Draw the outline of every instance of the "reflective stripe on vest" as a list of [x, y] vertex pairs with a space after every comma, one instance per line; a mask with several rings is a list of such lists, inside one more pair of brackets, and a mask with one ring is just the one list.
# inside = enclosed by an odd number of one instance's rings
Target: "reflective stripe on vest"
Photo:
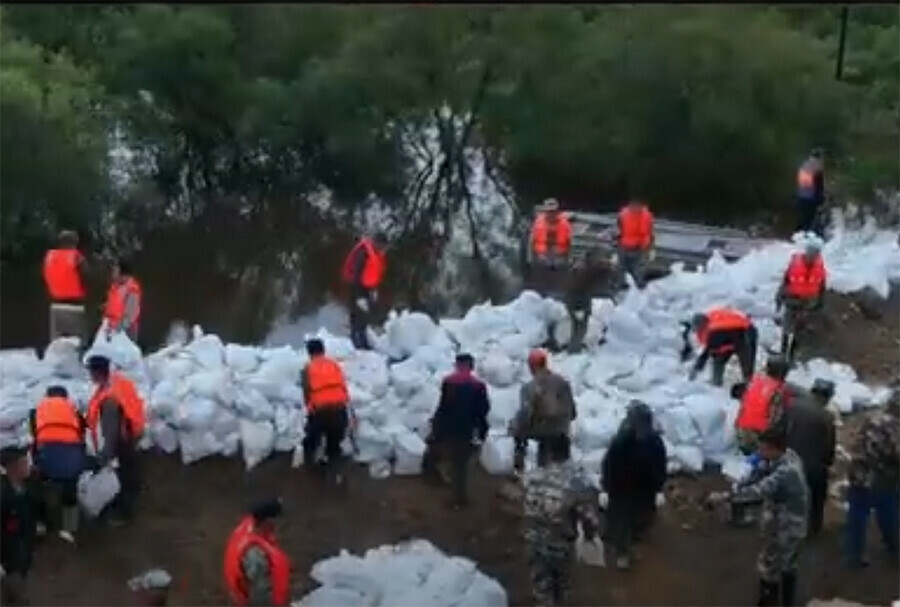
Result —
[[354, 279], [354, 264], [355, 258], [360, 248], [364, 249], [366, 253], [365, 263], [360, 280], [363, 287], [367, 289], [374, 289], [378, 287], [383, 279], [384, 274], [386, 270], [386, 260], [384, 254], [377, 250], [371, 240], [367, 238], [363, 238], [356, 244], [345, 259], [342, 269], [342, 279], [348, 283], [352, 283]]
[[145, 406], [133, 383], [126, 376], [114, 371], [110, 376], [109, 385], [96, 388], [88, 406], [87, 425], [91, 431], [95, 447], [98, 443], [98, 430], [101, 412], [100, 407], [103, 401], [109, 398], [115, 401], [119, 405], [123, 419], [123, 424], [128, 426], [122, 428], [122, 436], [135, 441], [139, 439], [144, 432], [146, 420], [145, 413]]
[[758, 432], [765, 431], [769, 424], [770, 408], [773, 398], [783, 385], [783, 382], [764, 374], [757, 374], [752, 379], [742, 399], [736, 422], [736, 428]]
[[249, 599], [248, 584], [242, 566], [241, 561], [247, 549], [257, 547], [265, 553], [270, 566], [269, 573], [272, 590], [271, 603], [266, 603], [279, 607], [287, 605], [290, 600], [290, 563], [284, 552], [276, 546], [274, 542], [256, 531], [253, 516], [246, 516], [231, 534], [226, 545], [224, 560], [224, 581], [231, 600], [235, 605], [242, 606], [247, 604]]
[[43, 277], [49, 294], [53, 301], [79, 301], [85, 298], [85, 289], [78, 268], [78, 263], [81, 258], [80, 252], [75, 249], [50, 249], [45, 256], [43, 268]]
[[36, 409], [34, 443], [39, 446], [46, 443], [61, 443], [80, 444], [83, 439], [81, 425], [75, 405], [68, 399], [63, 397], [46, 397], [38, 405]]
[[811, 265], [807, 263], [803, 254], [797, 253], [792, 256], [787, 272], [786, 281], [786, 295], [801, 298], [816, 298], [820, 293], [826, 277], [826, 272], [822, 258], [819, 254]]
[[653, 218], [647, 206], [641, 205], [639, 209], [634, 210], [627, 206], [622, 209], [619, 214], [620, 234], [620, 245], [627, 249], [648, 249], [652, 243], [653, 229]]
[[124, 283], [116, 283], [112, 284], [108, 292], [106, 305], [104, 311], [104, 315], [111, 326], [115, 328], [123, 321], [126, 308], [126, 300], [128, 295], [134, 295], [137, 299], [137, 310], [133, 325], [137, 327], [140, 319], [142, 302], [141, 303], [142, 291], [139, 283], [132, 277], [128, 277]]
[[311, 412], [323, 407], [339, 405], [346, 405], [349, 400], [349, 395], [344, 376], [339, 364], [324, 356], [315, 356], [310, 361], [307, 367], [307, 377], [309, 392], [307, 407]]
[[549, 220], [546, 213], [542, 212], [538, 214], [534, 221], [532, 233], [532, 249], [535, 254], [541, 256], [547, 254], [550, 249], [550, 233], [553, 232], [553, 252], [562, 256], [569, 252], [571, 245], [571, 224], [565, 215], [558, 213], [554, 221]]

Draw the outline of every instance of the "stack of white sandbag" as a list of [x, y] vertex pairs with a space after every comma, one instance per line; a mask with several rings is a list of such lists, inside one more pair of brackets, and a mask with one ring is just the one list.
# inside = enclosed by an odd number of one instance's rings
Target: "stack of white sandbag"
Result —
[[[795, 245], [775, 242], [730, 265], [715, 253], [702, 272], [686, 272], [680, 266], [642, 291], [631, 289], [616, 303], [608, 299], [594, 300], [588, 330], [590, 348], [585, 354], [551, 356], [550, 367], [571, 380], [579, 416], [573, 427], [574, 455], [594, 474], [632, 398], [646, 402], [654, 411], [668, 448], [670, 470], [699, 471], [705, 462], [722, 462], [733, 450], [733, 422], [737, 406], [725, 389], [711, 387], [705, 377], [687, 381], [688, 364], [679, 359], [682, 342], [679, 323], [698, 311], [725, 304], [749, 313], [760, 330], [761, 345], [777, 348], [780, 335], [774, 320], [774, 294]], [[356, 422], [357, 461], [368, 464], [373, 476], [419, 473], [430, 419], [438, 403], [441, 377], [451, 370], [455, 353], [465, 350], [476, 357], [477, 373], [489, 385], [491, 431], [479, 459], [490, 473], [508, 473], [512, 466], [512, 442], [505, 430], [518, 409], [521, 385], [529, 379], [526, 360], [529, 349], [545, 342], [548, 324], [567, 325], [565, 306], [527, 291], [506, 305], [477, 304], [463, 318], [435, 321], [420, 313], [391, 314], [372, 351], [356, 351], [348, 339], [318, 330], [329, 354], [340, 362], [347, 376]], [[136, 347], [122, 334], [107, 342], [102, 330], [89, 353], [104, 352], [137, 383], [149, 406], [146, 446], [152, 444], [169, 453], [179, 449], [185, 464], [213, 454], [234, 455], [240, 448], [249, 469], [273, 452], [295, 450], [294, 464], [302, 462], [301, 442], [305, 415], [299, 377], [307, 358], [305, 351], [288, 346], [272, 348], [227, 344], [195, 327], [193, 333], [142, 359]], [[33, 350], [0, 351], [0, 436], [20, 440], [27, 432], [22, 422], [50, 383], [63, 383], [83, 407], [91, 391], [73, 340], [56, 340], [40, 360]], [[831, 285], [844, 289], [854, 274], [852, 286], [877, 288], [900, 277], [900, 254], [894, 233], [845, 234], [840, 231], [823, 249]], [[862, 385], [850, 367], [816, 359], [797, 368], [789, 379], [805, 388], [818, 376], [837, 383], [836, 405], [843, 411], [883, 402], [886, 392]], [[740, 377], [734, 362], [725, 373], [728, 384]], [[758, 364], [766, 358], [761, 347]]]
[[353, 556], [344, 550], [337, 556], [319, 562], [312, 568], [311, 577], [321, 586], [297, 602], [293, 603], [294, 607], [364, 607], [433, 605], [437, 607], [460, 607], [471, 605], [490, 607], [504, 607], [509, 603], [504, 588], [495, 580], [480, 572], [471, 560], [460, 557], [449, 557], [425, 540], [414, 540], [401, 544], [370, 549], [361, 557]]

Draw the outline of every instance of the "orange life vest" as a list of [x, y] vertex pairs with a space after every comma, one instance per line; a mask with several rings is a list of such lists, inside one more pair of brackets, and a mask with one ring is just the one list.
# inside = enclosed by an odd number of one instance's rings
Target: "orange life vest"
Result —
[[628, 206], [621, 209], [619, 213], [620, 244], [623, 249], [646, 249], [651, 246], [653, 234], [653, 215], [645, 205], [640, 205], [639, 209], [633, 209]]
[[309, 386], [309, 393], [307, 407], [310, 412], [329, 406], [345, 406], [349, 400], [349, 394], [343, 372], [339, 364], [323, 355], [312, 357], [307, 367], [307, 378]]
[[145, 405], [132, 381], [119, 372], [111, 372], [108, 385], [98, 387], [91, 398], [88, 407], [87, 424], [92, 434], [95, 445], [99, 444], [97, 435], [101, 412], [100, 407], [102, 402], [109, 397], [119, 404], [124, 420], [122, 435], [131, 440], [138, 440], [144, 432], [146, 422]]
[[792, 256], [786, 274], [786, 295], [801, 298], [813, 298], [819, 296], [826, 277], [826, 271], [822, 257], [818, 254], [812, 264], [807, 264], [803, 254], [797, 253]]
[[120, 325], [124, 317], [125, 312], [126, 298], [129, 294], [136, 296], [138, 301], [138, 307], [136, 316], [134, 322], [134, 327], [138, 326], [141, 314], [141, 306], [142, 290], [137, 280], [132, 277], [128, 277], [124, 283], [115, 283], [110, 286], [104, 311], [104, 315], [111, 327], [116, 328]]
[[561, 213], [557, 214], [555, 222], [548, 220], [546, 212], [538, 213], [534, 221], [532, 233], [532, 250], [537, 255], [542, 256], [548, 253], [550, 246], [550, 232], [553, 231], [553, 252], [562, 256], [569, 252], [571, 245], [571, 225], [567, 217]]
[[[708, 321], [707, 326], [702, 330], [697, 332], [698, 339], [704, 347], [707, 345], [710, 333], [718, 331], [740, 329], [746, 330], [751, 324], [750, 320], [743, 314], [737, 311], [726, 308], [719, 308], [711, 311], [706, 314]], [[713, 352], [715, 354], [723, 354], [733, 350], [733, 346], [729, 345], [725, 345]]]
[[770, 408], [773, 397], [783, 388], [784, 382], [763, 374], [757, 374], [752, 379], [742, 399], [735, 425], [739, 429], [761, 432], [767, 429], [769, 424]]
[[342, 269], [342, 278], [347, 283], [351, 283], [354, 279], [354, 261], [360, 247], [366, 250], [366, 259], [361, 278], [362, 286], [367, 289], [375, 289], [380, 285], [386, 270], [386, 260], [385, 255], [377, 250], [372, 242], [370, 238], [362, 238], [354, 247], [345, 259]]
[[38, 405], [36, 410], [34, 443], [38, 446], [47, 443], [69, 443], [78, 444], [82, 442], [83, 438], [81, 423], [75, 406], [69, 399], [62, 397], [46, 397]]
[[78, 268], [78, 264], [82, 257], [79, 251], [75, 249], [51, 249], [46, 253], [43, 266], [43, 277], [52, 301], [76, 301], [84, 299], [86, 292]]
[[290, 563], [284, 552], [270, 539], [256, 531], [253, 516], [246, 516], [231, 534], [225, 549], [224, 564], [224, 577], [227, 590], [234, 605], [242, 606], [247, 604], [249, 597], [246, 578], [240, 562], [248, 548], [255, 546], [263, 550], [269, 560], [272, 590], [271, 605], [280, 607], [288, 605], [290, 598]]

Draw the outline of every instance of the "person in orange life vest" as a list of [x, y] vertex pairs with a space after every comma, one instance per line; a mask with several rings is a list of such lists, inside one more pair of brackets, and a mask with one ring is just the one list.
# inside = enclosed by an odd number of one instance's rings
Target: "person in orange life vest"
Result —
[[366, 237], [361, 238], [347, 256], [342, 267], [342, 279], [349, 287], [350, 338], [357, 349], [370, 349], [367, 331], [373, 307], [378, 297], [378, 289], [383, 279], [386, 269], [385, 244], [383, 238], [376, 234], [370, 238]]
[[137, 341], [142, 301], [142, 288], [132, 274], [130, 261], [120, 258], [112, 268], [112, 279], [104, 311], [104, 318], [106, 322], [107, 339], [115, 332], [124, 331], [133, 342]]
[[305, 344], [310, 360], [301, 373], [301, 381], [307, 412], [305, 435], [302, 443], [305, 465], [310, 468], [316, 463], [315, 458], [321, 441], [325, 439], [326, 466], [339, 473], [343, 453], [341, 446], [347, 432], [349, 421], [348, 409], [349, 393], [343, 372], [339, 364], [326, 356], [323, 342], [318, 339], [311, 339]]
[[281, 516], [284, 509], [280, 500], [270, 500], [252, 508], [230, 535], [226, 546], [224, 560], [224, 574], [225, 584], [232, 604], [238, 606], [271, 606], [282, 607], [290, 604], [290, 561], [278, 545], [275, 536], [274, 519]]
[[645, 285], [643, 267], [647, 259], [653, 260], [654, 231], [653, 222], [653, 216], [646, 205], [636, 199], [632, 199], [629, 203], [620, 210], [618, 217], [618, 256], [623, 272], [623, 279], [625, 274], [630, 274], [640, 289]]
[[809, 239], [805, 245], [803, 253], [795, 253], [791, 258], [776, 296], [776, 309], [780, 309], [784, 304], [785, 312], [782, 324], [782, 336], [781, 351], [792, 360], [797, 345], [796, 336], [793, 344], [789, 344], [792, 352], [788, 352], [788, 337], [794, 333], [800, 315], [820, 310], [823, 306], [827, 275], [821, 252], [820, 244], [817, 239]]
[[824, 187], [823, 151], [817, 148], [812, 151], [810, 155], [799, 168], [797, 174], [796, 198], [797, 212], [797, 219], [796, 232], [803, 232], [814, 231], [818, 233], [816, 222], [816, 217], [819, 209], [824, 203], [825, 196]]
[[98, 453], [96, 465], [101, 468], [111, 464], [115, 458], [118, 465], [115, 469], [122, 489], [110, 506], [110, 523], [114, 525], [124, 524], [132, 518], [136, 500], [140, 490], [140, 472], [137, 454], [137, 445], [143, 433], [146, 421], [145, 406], [133, 383], [121, 373], [111, 371], [109, 359], [103, 356], [91, 356], [86, 363], [92, 381], [95, 385], [95, 390], [89, 402], [87, 416], [87, 426]]
[[790, 403], [790, 393], [785, 381], [789, 368], [788, 362], [782, 357], [770, 357], [766, 363], [765, 373], [756, 373], [748, 383], [737, 385], [732, 391], [732, 395], [741, 401], [735, 424], [738, 446], [744, 455], [749, 455], [757, 451], [759, 435], [767, 429], [776, 427], [780, 424], [784, 410]]
[[45, 484], [48, 521], [53, 529], [58, 530], [59, 537], [68, 542], [74, 542], [74, 535], [77, 531], [79, 520], [77, 488], [78, 479], [86, 466], [86, 457], [84, 439], [86, 424], [63, 386], [52, 386], [47, 389], [45, 397], [30, 414], [30, 425], [33, 438], [34, 460], [42, 480]]
[[550, 197], [541, 205], [532, 226], [529, 251], [529, 259], [533, 274], [533, 281], [538, 291], [545, 295], [557, 293], [560, 288], [560, 281], [568, 264], [571, 245], [572, 231], [570, 221], [560, 210], [558, 201]]
[[63, 231], [59, 234], [57, 247], [47, 251], [43, 264], [43, 275], [50, 301], [49, 314], [49, 336], [51, 341], [62, 336], [74, 336], [85, 340], [84, 310], [86, 291], [84, 284], [84, 277], [86, 266], [84, 258], [78, 250], [78, 235], [71, 231]]
[[713, 358], [712, 385], [721, 386], [724, 380], [725, 367], [734, 354], [738, 357], [744, 380], [748, 382], [754, 373], [758, 336], [757, 329], [747, 316], [737, 311], [725, 308], [718, 308], [703, 314], [696, 314], [692, 319], [691, 326], [703, 348], [692, 369], [689, 376], [692, 380], [704, 368], [709, 357]]

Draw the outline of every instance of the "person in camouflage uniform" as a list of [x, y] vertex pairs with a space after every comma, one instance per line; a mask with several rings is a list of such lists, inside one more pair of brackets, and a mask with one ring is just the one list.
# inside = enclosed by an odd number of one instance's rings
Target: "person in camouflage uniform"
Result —
[[539, 607], [559, 606], [565, 604], [575, 552], [579, 523], [586, 540], [590, 541], [600, 532], [595, 493], [576, 465], [570, 459], [570, 442], [567, 436], [558, 435], [545, 440], [547, 459], [537, 468], [524, 475], [524, 498], [523, 531], [530, 567], [530, 577], [535, 604]]
[[766, 473], [746, 484], [739, 485], [730, 497], [736, 500], [763, 499], [761, 529], [763, 544], [758, 559], [757, 566], [760, 578], [758, 606], [793, 605], [796, 586], [796, 573], [800, 546], [807, 533], [809, 493], [804, 475], [802, 462], [797, 453], [786, 447], [786, 439], [783, 430], [770, 428], [759, 436], [759, 454], [765, 461]]
[[570, 425], [577, 415], [576, 408], [571, 386], [565, 378], [550, 371], [547, 365], [547, 353], [537, 348], [529, 354], [528, 363], [533, 379], [522, 387], [520, 394], [520, 409], [510, 424], [509, 433], [515, 439], [514, 468], [517, 472], [523, 471], [528, 439], [538, 440], [538, 463], [542, 465], [546, 458], [547, 448], [547, 439], [563, 435], [568, 438]]
[[588, 253], [581, 265], [571, 273], [566, 290], [565, 302], [570, 319], [572, 328], [568, 346], [569, 353], [576, 353], [584, 347], [584, 341], [591, 313], [592, 299], [594, 295], [612, 296], [616, 289], [616, 281], [618, 277], [613, 266], [600, 250], [594, 249]]
[[886, 549], [894, 559], [898, 553], [898, 504], [900, 500], [900, 434], [900, 389], [895, 388], [884, 410], [867, 419], [859, 433], [852, 448], [848, 477], [847, 548], [851, 566], [865, 565], [864, 554], [867, 522], [870, 511], [874, 510]]

